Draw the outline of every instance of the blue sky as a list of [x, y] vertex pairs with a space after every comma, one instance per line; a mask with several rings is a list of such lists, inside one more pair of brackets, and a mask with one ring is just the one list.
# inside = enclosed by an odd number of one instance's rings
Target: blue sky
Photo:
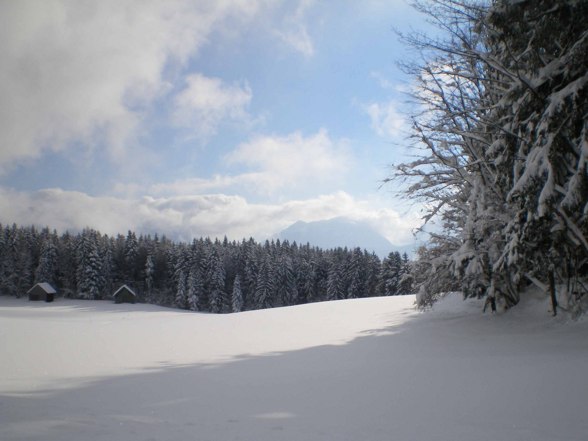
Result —
[[117, 1], [85, 2], [56, 0], [0, 2], [0, 222], [49, 225], [60, 230], [93, 227], [111, 235], [131, 228], [140, 232], [160, 232], [185, 241], [198, 236], [270, 237], [298, 220], [311, 221], [343, 216], [368, 222], [398, 246], [412, 241], [410, 232], [418, 223], [416, 210], [393, 195], [394, 187], [379, 187], [389, 164], [407, 158], [405, 91], [411, 80], [399, 71], [395, 62], [415, 56], [400, 44], [392, 29], [425, 28], [425, 23], [404, 0], [326, 1], [231, 0]]

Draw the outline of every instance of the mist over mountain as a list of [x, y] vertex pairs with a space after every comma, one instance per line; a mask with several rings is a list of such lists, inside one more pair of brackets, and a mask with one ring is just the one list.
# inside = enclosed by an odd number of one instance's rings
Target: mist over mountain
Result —
[[326, 249], [341, 247], [353, 248], [358, 247], [374, 252], [381, 258], [385, 257], [392, 251], [406, 252], [409, 256], [413, 256], [416, 244], [400, 246], [395, 246], [366, 222], [356, 221], [341, 217], [313, 222], [298, 221], [279, 233], [276, 237], [282, 240], [295, 241], [300, 244], [310, 243], [311, 245]]

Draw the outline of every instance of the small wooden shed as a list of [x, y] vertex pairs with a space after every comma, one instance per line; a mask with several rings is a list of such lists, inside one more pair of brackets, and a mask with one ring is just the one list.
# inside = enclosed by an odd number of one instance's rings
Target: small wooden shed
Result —
[[27, 293], [30, 301], [40, 301], [53, 302], [56, 291], [49, 283], [45, 282], [41, 282], [33, 286]]
[[137, 296], [135, 292], [129, 287], [125, 284], [120, 287], [113, 295], [116, 304], [123, 303], [135, 303]]

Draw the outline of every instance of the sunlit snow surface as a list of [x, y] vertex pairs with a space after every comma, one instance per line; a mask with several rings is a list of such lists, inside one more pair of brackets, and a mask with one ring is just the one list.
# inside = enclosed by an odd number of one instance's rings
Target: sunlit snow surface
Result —
[[414, 311], [414, 297], [378, 298], [333, 302], [226, 315], [193, 313], [146, 305], [117, 305], [107, 302], [57, 300], [50, 304], [0, 297], [0, 440], [220, 440], [336, 440], [445, 440], [449, 441], [532, 440], [587, 440], [586, 400], [588, 396], [588, 322], [549, 317], [547, 302], [534, 298], [506, 314], [482, 315], [479, 300], [463, 302], [458, 295], [451, 295], [426, 314]]

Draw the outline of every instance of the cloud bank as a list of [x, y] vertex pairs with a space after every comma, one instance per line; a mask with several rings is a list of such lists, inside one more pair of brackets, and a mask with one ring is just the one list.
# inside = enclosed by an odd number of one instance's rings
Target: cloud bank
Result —
[[268, 196], [310, 192], [318, 187], [341, 184], [352, 167], [354, 160], [345, 140], [333, 140], [323, 128], [316, 133], [306, 136], [298, 131], [284, 136], [258, 135], [239, 145], [224, 157], [225, 162], [229, 167], [240, 171], [223, 175], [218, 174], [209, 178], [192, 178], [182, 179], [171, 182], [154, 184], [149, 189], [149, 194], [162, 195], [186, 195], [207, 193], [213, 191], [245, 190], [255, 195]]
[[236, 240], [251, 237], [261, 240], [272, 236], [298, 220], [309, 222], [337, 217], [366, 221], [393, 243], [399, 245], [412, 242], [411, 230], [417, 225], [415, 219], [401, 217], [395, 210], [375, 208], [371, 202], [357, 199], [344, 192], [338, 192], [304, 200], [296, 200], [273, 204], [251, 204], [244, 197], [219, 194], [164, 197], [146, 197], [131, 199], [108, 197], [94, 197], [80, 192], [49, 189], [32, 192], [22, 192], [0, 187], [0, 222], [6, 224], [15, 223], [25, 225], [31, 224], [32, 219], [37, 226], [48, 226], [62, 232], [67, 230], [74, 231], [89, 227], [97, 229], [104, 233], [112, 235], [125, 232], [129, 229], [139, 232], [164, 234], [174, 239], [188, 241], [195, 237], [228, 237]]

